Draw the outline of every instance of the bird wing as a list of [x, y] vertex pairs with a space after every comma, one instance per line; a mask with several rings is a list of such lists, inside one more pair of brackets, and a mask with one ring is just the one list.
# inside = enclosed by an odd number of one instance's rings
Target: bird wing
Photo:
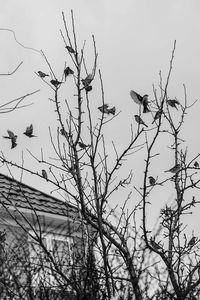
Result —
[[26, 129], [26, 134], [31, 135], [32, 135], [33, 131], [33, 126], [32, 123], [29, 127], [28, 125]]
[[131, 89], [130, 94], [131, 97], [134, 101], [135, 102], [138, 104], [142, 104], [142, 98], [139, 94], [132, 90]]
[[9, 138], [13, 139], [15, 136], [13, 132], [9, 130], [7, 130], [9, 137]]

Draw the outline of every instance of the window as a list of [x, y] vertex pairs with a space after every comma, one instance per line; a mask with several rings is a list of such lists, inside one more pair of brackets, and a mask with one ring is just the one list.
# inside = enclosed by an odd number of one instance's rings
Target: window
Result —
[[41, 240], [38, 238], [37, 240], [37, 235], [32, 230], [30, 233], [29, 243], [30, 265], [33, 285], [36, 286], [40, 285], [47, 286], [57, 286], [63, 283], [62, 277], [56, 269], [55, 264], [62, 273], [62, 274], [69, 275], [71, 267], [72, 261], [72, 250], [73, 240], [72, 238], [61, 235], [52, 234], [48, 233], [44, 233]]

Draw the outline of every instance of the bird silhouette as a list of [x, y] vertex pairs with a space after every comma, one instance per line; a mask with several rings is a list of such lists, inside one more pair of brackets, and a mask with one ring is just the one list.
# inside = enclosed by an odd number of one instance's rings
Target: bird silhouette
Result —
[[194, 163], [194, 167], [197, 168], [199, 167], [199, 164], [196, 160]]
[[60, 134], [66, 137], [68, 137], [68, 134], [66, 130], [62, 128], [60, 130]]
[[24, 134], [28, 137], [30, 138], [35, 137], [37, 136], [33, 135], [33, 126], [31, 123], [31, 125], [26, 127], [26, 131], [22, 134]]
[[178, 164], [176, 165], [170, 169], [165, 171], [166, 172], [176, 173], [180, 170], [181, 166], [182, 165]]
[[140, 105], [143, 105], [143, 113], [151, 112], [150, 111], [150, 110], [148, 106], [148, 95], [146, 94], [143, 96], [142, 96], [134, 91], [132, 90], [131, 89], [130, 94], [131, 98], [135, 101], [134, 102]]
[[178, 110], [177, 106], [175, 105], [180, 105], [180, 102], [178, 100], [174, 99], [170, 99], [166, 101], [168, 105], [172, 107], [177, 109]]
[[85, 149], [91, 146], [89, 145], [87, 145], [82, 142], [78, 142], [78, 144], [81, 149]]
[[45, 78], [45, 77], [49, 76], [49, 75], [41, 71], [36, 72], [38, 73], [38, 74], [41, 78]]
[[64, 82], [61, 82], [56, 79], [55, 80], [53, 79], [49, 82], [57, 88], [60, 84], [61, 84]]
[[135, 120], [138, 124], [143, 125], [146, 127], [148, 127], [145, 123], [141, 118], [140, 116], [136, 115], [134, 115], [135, 119]]
[[17, 145], [16, 141], [17, 139], [17, 135], [15, 135], [12, 131], [8, 130], [7, 129], [8, 136], [3, 136], [3, 137], [11, 140], [11, 149], [15, 148]]
[[74, 72], [70, 67], [66, 67], [64, 70], [64, 74], [65, 78], [66, 81], [66, 77], [70, 75], [73, 75], [74, 73]]
[[155, 115], [154, 118], [153, 123], [152, 121], [152, 125], [157, 119], [159, 119], [162, 114], [162, 111], [158, 110]]
[[150, 241], [152, 247], [156, 250], [161, 250], [162, 248], [158, 243], [157, 244], [153, 238], [151, 238]]
[[156, 181], [154, 177], [153, 176], [149, 176], [149, 184], [153, 186], [154, 184], [155, 186]]
[[85, 90], [87, 93], [91, 91], [92, 89], [92, 87], [93, 86], [89, 85], [85, 87]]
[[46, 170], [42, 169], [42, 175], [44, 179], [48, 180], [48, 176]]
[[81, 80], [82, 83], [85, 89], [88, 85], [89, 86], [93, 79], [93, 75], [92, 74], [88, 74], [86, 78]]
[[97, 108], [103, 113], [107, 114], [111, 114], [115, 115], [116, 109], [115, 107], [109, 108], [111, 109], [107, 108], [110, 106], [108, 104], [104, 104], [101, 106]]
[[196, 242], [197, 238], [193, 236], [188, 243], [188, 247], [193, 247]]
[[66, 46], [66, 50], [67, 49], [69, 53], [71, 53], [75, 54], [77, 52], [70, 46]]

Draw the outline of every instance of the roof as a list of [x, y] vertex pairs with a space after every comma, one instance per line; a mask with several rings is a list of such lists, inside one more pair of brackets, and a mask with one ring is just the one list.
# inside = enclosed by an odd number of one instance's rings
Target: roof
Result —
[[11, 206], [15, 207], [20, 210], [20, 208], [27, 209], [31, 211], [47, 213], [49, 214], [63, 216], [74, 216], [74, 214], [77, 214], [77, 209], [72, 205], [67, 202], [62, 201], [58, 199], [36, 189], [7, 176], [0, 173], [0, 203], [4, 206]]

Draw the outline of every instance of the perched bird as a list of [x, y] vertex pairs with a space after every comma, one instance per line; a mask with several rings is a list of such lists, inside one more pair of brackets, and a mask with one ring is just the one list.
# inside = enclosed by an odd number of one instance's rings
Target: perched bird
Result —
[[107, 110], [109, 106], [108, 104], [104, 104], [101, 106], [97, 108], [103, 113], [103, 111], [104, 113], [106, 109]]
[[115, 115], [116, 109], [115, 107], [109, 108], [111, 109], [107, 108], [110, 106], [108, 104], [104, 104], [101, 106], [97, 108], [103, 113], [110, 114], [111, 114]]
[[57, 88], [62, 82], [61, 82], [56, 79], [55, 80], [53, 79], [49, 82]]
[[154, 184], [155, 186], [156, 181], [154, 177], [150, 176], [148, 177], [149, 179], [149, 184], [153, 186]]
[[66, 137], [68, 137], [68, 134], [65, 129], [61, 128], [60, 130], [60, 134]]
[[46, 170], [42, 169], [42, 175], [44, 179], [48, 180], [48, 178]]
[[193, 236], [188, 243], [188, 247], [193, 247], [196, 242], [197, 238]]
[[74, 53], [75, 55], [76, 51], [70, 46], [66, 46], [66, 50], [67, 49], [69, 53]]
[[33, 135], [33, 126], [31, 123], [31, 125], [26, 127], [26, 131], [24, 133], [27, 137], [32, 138], [32, 137], [36, 137], [37, 136]]
[[93, 79], [93, 75], [92, 74], [88, 74], [86, 78], [81, 80], [82, 83], [84, 87], [85, 88], [89, 86]]
[[148, 105], [148, 95], [146, 94], [143, 96], [139, 95], [139, 94], [132, 90], [131, 89], [130, 94], [131, 98], [135, 101], [134, 102], [140, 105], [143, 105], [143, 113], [151, 112], [150, 111]]
[[3, 136], [3, 137], [11, 140], [11, 149], [12, 149], [17, 146], [16, 139], [17, 141], [17, 135], [15, 135], [12, 131], [8, 130], [7, 129], [8, 136]]
[[178, 164], [176, 165], [170, 169], [165, 171], [166, 172], [176, 173], [180, 170], [181, 166], [182, 165]]
[[41, 71], [36, 72], [38, 73], [38, 74], [41, 78], [45, 78], [46, 76], [50, 76], [49, 75]]
[[135, 119], [137, 123], [145, 126], [148, 127], [141, 118], [140, 116], [136, 115], [134, 115]]
[[90, 85], [89, 85], [85, 87], [86, 92], [90, 92], [92, 90], [92, 86]]
[[89, 145], [87, 145], [81, 142], [78, 142], [79, 147], [83, 149], [85, 149], [91, 146]]
[[199, 164], [196, 160], [194, 163], [194, 167], [197, 168], [199, 168]]
[[172, 107], [177, 109], [178, 110], [177, 106], [175, 105], [180, 105], [179, 101], [175, 99], [170, 99], [166, 101], [168, 105]]
[[162, 111], [160, 110], [158, 110], [155, 115], [154, 118], [153, 123], [152, 121], [152, 125], [157, 119], [159, 119], [162, 114]]
[[65, 78], [66, 81], [66, 77], [70, 75], [73, 75], [74, 73], [74, 72], [70, 67], [66, 67], [64, 70], [64, 74]]
[[150, 240], [151, 245], [155, 250], [159, 250], [163, 248], [157, 243], [155, 241], [152, 237]]

